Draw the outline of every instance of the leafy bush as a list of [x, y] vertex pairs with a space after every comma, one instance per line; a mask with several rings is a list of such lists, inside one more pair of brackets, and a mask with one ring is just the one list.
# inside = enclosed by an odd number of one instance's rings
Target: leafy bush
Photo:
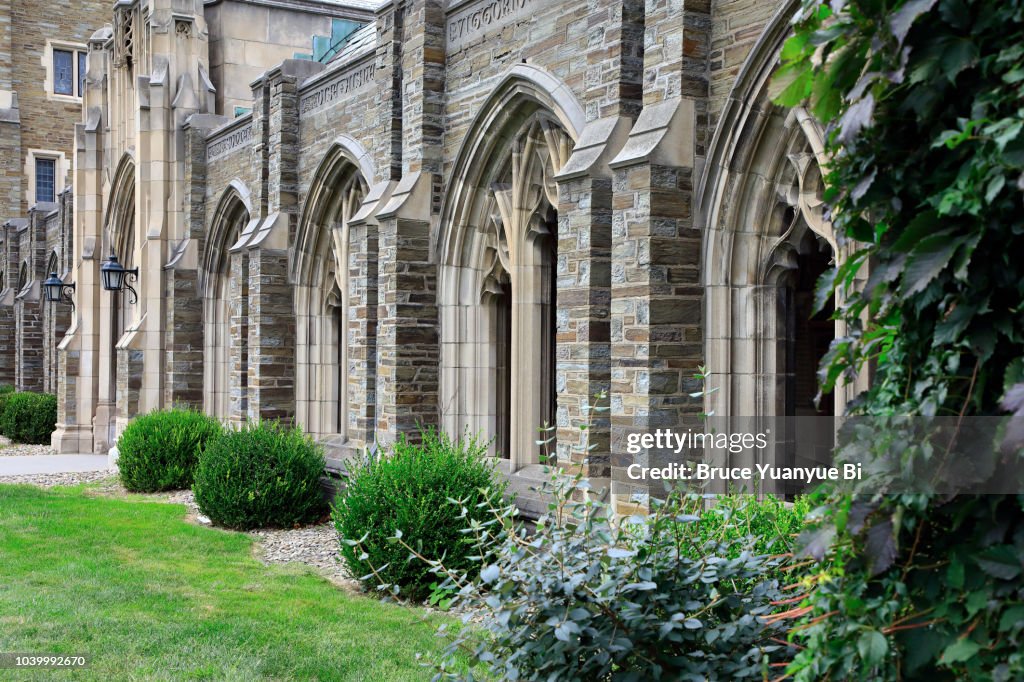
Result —
[[[785, 598], [774, 576], [784, 559], [753, 553], [757, 538], [746, 534], [738, 520], [753, 513], [704, 511], [704, 496], [673, 492], [665, 502], [653, 501], [651, 515], [632, 517], [615, 526], [608, 504], [587, 498], [588, 482], [556, 474], [548, 488], [554, 501], [532, 534], [518, 521], [514, 506], [488, 507], [488, 519], [470, 519], [470, 533], [482, 559], [467, 571], [452, 570], [441, 561], [427, 559], [403, 536], [393, 540], [405, 551], [418, 556], [445, 580], [444, 586], [457, 591], [456, 601], [468, 607], [464, 623], [483, 615], [478, 627], [466, 627], [453, 637], [436, 667], [443, 677], [459, 679], [460, 654], [470, 653], [472, 667], [481, 666], [496, 679], [547, 680], [683, 680], [758, 680], [776, 677], [769, 666], [791, 656], [774, 603]], [[737, 502], [735, 509], [759, 503], [751, 499]]]
[[321, 487], [325, 464], [322, 449], [297, 428], [286, 428], [277, 423], [260, 422], [247, 425], [239, 430], [227, 430], [204, 449], [196, 469], [193, 489], [199, 508], [217, 524], [243, 530], [260, 527], [290, 527], [315, 521], [323, 515], [326, 507]]
[[214, 419], [196, 411], [181, 409], [170, 409], [150, 413], [136, 418], [128, 424], [118, 441], [120, 478], [126, 489], [139, 492], [150, 492], [189, 488], [192, 484], [194, 472], [203, 448], [222, 431], [220, 424]]
[[[723, 542], [737, 554], [742, 551], [749, 551], [759, 555], [785, 554], [791, 551], [798, 535], [803, 531], [805, 519], [811, 510], [806, 497], [799, 497], [793, 504], [788, 504], [776, 497], [769, 496], [759, 499], [749, 494], [715, 495], [711, 500], [712, 507], [700, 513], [698, 521], [685, 521], [679, 529], [693, 539], [685, 550], [691, 558], [700, 558], [707, 541]], [[736, 558], [730, 554], [727, 558]]]
[[[0, 386], [0, 417], [2, 417], [6, 404], [7, 400], [16, 390], [13, 385], [5, 384]], [[3, 430], [2, 418], [0, 418], [0, 435], [4, 435]]]
[[3, 411], [0, 415], [0, 431], [14, 442], [33, 444], [49, 444], [52, 434], [56, 427], [57, 413], [57, 400], [55, 395], [26, 392], [17, 392], [5, 394]]
[[[854, 403], [856, 412], [878, 418], [890, 415], [991, 415], [1024, 409], [1024, 248], [1024, 108], [1024, 1], [968, 2], [961, 0], [918, 0], [898, 2], [806, 0], [795, 22], [795, 34], [783, 47], [780, 105], [806, 105], [829, 132], [826, 151], [830, 159], [824, 197], [840, 242], [849, 245], [849, 255], [821, 279], [817, 299], [824, 302], [837, 290], [847, 332], [833, 344], [821, 367], [824, 392], [873, 364], [872, 388]], [[826, 513], [808, 540], [808, 553], [830, 563], [810, 571], [803, 581], [811, 586], [794, 636], [803, 647], [787, 672], [797, 680], [842, 679], [1024, 679], [1024, 506], [1021, 496], [917, 493], [854, 497], [826, 489], [819, 500]], [[919, 441], [899, 449], [868, 431], [839, 449], [869, 453], [865, 471], [885, 461], [898, 462], [903, 471], [935, 469], [934, 454]], [[1022, 443], [1009, 438], [999, 450], [1020, 470]], [[970, 444], [979, 455], [993, 450], [993, 440]], [[857, 286], [865, 262], [871, 266], [866, 284]]]
[[[350, 461], [346, 486], [335, 502], [333, 516], [341, 540], [361, 540], [360, 549], [342, 541], [341, 552], [350, 570], [356, 575], [397, 585], [404, 596], [420, 600], [431, 593], [431, 584], [437, 580], [425, 563], [409, 560], [408, 552], [389, 539], [398, 532], [424, 555], [436, 559], [444, 558], [446, 564], [458, 570], [468, 569], [474, 550], [472, 540], [463, 531], [469, 519], [482, 518], [487, 512], [486, 504], [491, 498], [500, 499], [507, 484], [494, 473], [493, 465], [485, 459], [486, 445], [469, 436], [459, 441], [432, 430], [422, 432], [422, 445], [411, 444], [402, 436], [387, 456], [369, 456], [362, 461]], [[461, 506], [450, 503], [452, 499], [461, 501]]]

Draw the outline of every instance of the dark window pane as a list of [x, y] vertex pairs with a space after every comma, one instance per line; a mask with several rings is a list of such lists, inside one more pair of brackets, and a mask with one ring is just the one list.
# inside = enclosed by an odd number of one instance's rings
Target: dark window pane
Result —
[[78, 52], [78, 96], [84, 96], [84, 92], [86, 72], [86, 52]]
[[53, 202], [55, 199], [55, 159], [35, 159], [36, 202]]
[[74, 95], [73, 86], [74, 79], [73, 74], [73, 64], [72, 59], [73, 55], [72, 51], [60, 50], [53, 50], [54, 92], [57, 94], [70, 95]]

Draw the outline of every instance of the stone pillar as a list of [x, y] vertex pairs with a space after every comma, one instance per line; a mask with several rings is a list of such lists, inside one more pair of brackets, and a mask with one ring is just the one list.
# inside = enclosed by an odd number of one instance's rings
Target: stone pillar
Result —
[[429, 210], [424, 200], [429, 196], [429, 189], [419, 174], [420, 186], [405, 193], [406, 178], [396, 188], [396, 202], [405, 202], [400, 212], [391, 213], [387, 207], [379, 219], [379, 274], [377, 412], [377, 438], [386, 443], [394, 442], [402, 433], [416, 441], [420, 424], [433, 425], [438, 421], [438, 388], [439, 348], [436, 280], [437, 268], [429, 259], [430, 222], [401, 216], [406, 212], [412, 215], [427, 215]]
[[[258, 205], [265, 218], [243, 234], [235, 251], [245, 250], [247, 274], [248, 337], [247, 348], [247, 418], [251, 420], [266, 419], [295, 420], [295, 361], [296, 321], [292, 286], [289, 280], [290, 249], [295, 240], [299, 212], [298, 191], [299, 122], [298, 83], [322, 69], [321, 65], [303, 60], [287, 60], [253, 83], [254, 101], [253, 121], [255, 141], [253, 153], [261, 181], [256, 192]], [[235, 256], [233, 252], [231, 268], [235, 269]]]
[[0, 268], [4, 272], [0, 284], [0, 385], [15, 385], [16, 376], [15, 365], [15, 343], [14, 294], [14, 286], [17, 276], [17, 262], [14, 232], [11, 221], [5, 221], [0, 228]]
[[248, 398], [248, 420], [273, 420], [292, 421], [295, 414], [295, 320], [291, 285], [288, 278], [288, 250], [269, 246], [252, 248], [248, 253], [249, 296], [248, 355], [249, 375]]
[[[374, 221], [350, 221], [349, 228], [349, 305], [348, 328], [344, 333], [348, 334], [348, 382], [344, 390], [348, 390], [348, 442], [354, 449], [363, 449], [375, 441], [376, 416], [378, 280], [378, 227]], [[367, 201], [380, 199], [371, 193]]]
[[[439, 204], [438, 182], [443, 160], [445, 37], [443, 4], [438, 0], [409, 0], [401, 17], [396, 13], [391, 30], [402, 36], [399, 92], [401, 97], [401, 179], [388, 203], [378, 214], [378, 250], [377, 415], [377, 439], [391, 443], [402, 433], [416, 440], [420, 425], [435, 425], [438, 421], [438, 396], [439, 348], [437, 297], [437, 268], [430, 255], [430, 240]], [[378, 53], [380, 59], [387, 59], [387, 48]], [[386, 24], [382, 33], [387, 38]]]
[[[628, 0], [603, 7], [611, 27], [588, 55], [584, 99], [587, 121], [571, 156], [557, 177], [559, 183], [557, 357], [558, 413], [557, 447], [558, 461], [579, 467], [596, 489], [609, 485], [610, 472], [610, 352], [611, 244], [612, 225], [612, 174], [607, 165], [624, 143], [633, 121], [641, 109], [644, 10], [642, 0]], [[598, 405], [596, 395], [606, 393], [603, 405]], [[605, 411], [594, 411], [592, 407], [603, 407]], [[587, 423], [585, 434], [579, 427]]]

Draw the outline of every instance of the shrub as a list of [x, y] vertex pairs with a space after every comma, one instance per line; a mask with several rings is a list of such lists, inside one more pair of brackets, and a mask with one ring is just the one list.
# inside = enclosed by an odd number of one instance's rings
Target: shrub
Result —
[[14, 442], [33, 444], [49, 444], [51, 436], [56, 427], [57, 413], [57, 400], [55, 395], [26, 392], [17, 392], [4, 395], [3, 411], [0, 415], [0, 431]]
[[325, 470], [325, 462], [321, 448], [297, 428], [286, 428], [277, 423], [262, 422], [247, 425], [239, 430], [228, 430], [204, 449], [195, 473], [194, 492], [199, 508], [216, 523], [223, 526], [243, 530], [260, 527], [289, 527], [312, 522], [321, 517], [326, 508], [320, 482]]
[[369, 456], [362, 461], [350, 461], [346, 487], [336, 500], [333, 516], [341, 540], [361, 540], [360, 550], [342, 541], [341, 552], [350, 570], [357, 576], [366, 576], [376, 569], [379, 579], [398, 586], [405, 598], [421, 599], [430, 594], [431, 584], [438, 580], [422, 561], [409, 561], [409, 552], [388, 539], [399, 533], [421, 553], [433, 559], [444, 558], [446, 564], [460, 570], [468, 569], [474, 549], [471, 538], [462, 532], [468, 519], [482, 518], [487, 512], [487, 501], [504, 493], [506, 483], [495, 475], [493, 466], [485, 457], [487, 445], [470, 436], [457, 441], [444, 434], [428, 429], [422, 433], [422, 445], [412, 444], [403, 437], [392, 446], [389, 456]]
[[118, 441], [120, 478], [125, 488], [132, 491], [146, 492], [190, 488], [194, 473], [202, 448], [222, 432], [220, 424], [214, 419], [196, 411], [181, 409], [170, 409], [150, 413], [138, 417], [128, 424]]
[[[532, 534], [519, 522], [513, 506], [489, 508], [487, 519], [470, 519], [470, 534], [482, 560], [467, 571], [451, 570], [443, 561], [429, 560], [404, 537], [392, 539], [405, 551], [421, 557], [468, 608], [464, 621], [479, 620], [478, 626], [462, 628], [450, 641], [437, 667], [440, 677], [464, 679], [462, 652], [470, 653], [470, 668], [483, 667], [494, 679], [679, 680], [758, 680], [776, 677], [769, 665], [782, 663], [792, 655], [774, 612], [786, 608], [772, 605], [785, 597], [775, 576], [784, 560], [751, 552], [757, 540], [737, 523], [743, 515], [704, 510], [704, 496], [675, 492], [665, 502], [652, 501], [652, 514], [628, 518], [616, 527], [607, 503], [586, 498], [587, 481], [558, 474], [548, 487], [554, 501]], [[692, 540], [706, 538], [694, 553]], [[741, 502], [756, 508], [756, 499]]]
[[3, 432], [2, 415], [6, 405], [7, 400], [16, 390], [13, 385], [5, 384], [0, 386], [0, 435], [5, 435]]
[[[804, 521], [810, 511], [810, 507], [806, 497], [799, 497], [793, 504], [788, 504], [776, 497], [768, 496], [762, 499], [743, 494], [715, 495], [711, 509], [701, 513], [697, 522], [683, 524], [683, 530], [694, 538], [689, 555], [694, 558], [700, 557], [700, 549], [708, 540], [721, 539], [728, 541], [735, 551], [746, 550], [765, 555], [786, 553], [792, 550], [797, 536], [804, 528]], [[745, 543], [737, 545], [730, 541], [749, 539], [749, 546]]]

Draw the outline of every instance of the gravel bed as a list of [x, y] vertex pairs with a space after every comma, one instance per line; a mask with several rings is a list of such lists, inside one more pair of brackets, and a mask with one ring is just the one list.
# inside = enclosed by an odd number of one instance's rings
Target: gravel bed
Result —
[[14, 444], [10, 439], [5, 436], [0, 436], [0, 457], [17, 456], [53, 455], [55, 452], [50, 445], [44, 445]]
[[110, 478], [115, 475], [109, 470], [102, 471], [35, 474], [12, 476], [0, 476], [0, 483], [19, 484], [25, 484], [48, 488], [56, 486], [64, 486], [99, 482]]

